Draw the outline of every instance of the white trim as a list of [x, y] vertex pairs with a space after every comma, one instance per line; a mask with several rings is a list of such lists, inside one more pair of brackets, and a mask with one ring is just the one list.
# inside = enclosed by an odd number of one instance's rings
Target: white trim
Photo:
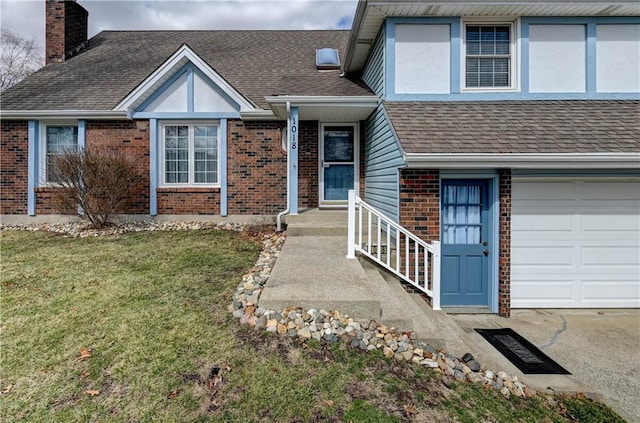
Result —
[[425, 168], [474, 169], [499, 168], [526, 169], [555, 169], [559, 168], [580, 169], [640, 169], [640, 153], [594, 153], [582, 154], [578, 153], [556, 154], [536, 154], [526, 153], [518, 154], [514, 153], [506, 154], [428, 154], [405, 154], [404, 158], [408, 168]]
[[75, 120], [88, 118], [97, 120], [108, 119], [128, 119], [126, 112], [118, 111], [81, 110], [12, 110], [6, 111], [0, 111], [0, 119], [21, 119], [36, 120], [59, 119], [71, 119]]
[[276, 115], [273, 110], [255, 110], [253, 111], [241, 111], [240, 115], [241, 119], [246, 120], [280, 120]]
[[174, 54], [161, 65], [146, 79], [139, 85], [114, 108], [114, 110], [127, 112], [131, 108], [142, 100], [152, 94], [164, 81], [167, 76], [172, 74], [188, 62], [190, 62], [240, 106], [240, 111], [254, 111], [259, 110], [247, 99], [225, 80], [192, 50], [184, 43]]
[[[306, 107], [315, 107], [331, 109], [338, 108], [348, 108], [361, 109], [363, 121], [377, 106], [381, 99], [376, 96], [268, 96], [264, 98], [270, 105], [276, 117], [282, 119], [286, 118], [286, 103], [294, 104], [300, 108], [301, 115]], [[322, 120], [322, 118], [314, 117], [307, 117], [311, 120]], [[352, 114], [351, 116], [347, 122], [355, 120]]]
[[[39, 172], [37, 176], [36, 187], [53, 187], [60, 185], [56, 182], [52, 182], [48, 181], [47, 176], [47, 127], [72, 127], [79, 131], [79, 125], [78, 120], [66, 120], [62, 121], [41, 121], [39, 131], [39, 144], [38, 148], [39, 158]], [[76, 149], [79, 143], [78, 138], [76, 138]]]
[[353, 104], [354, 105], [369, 105], [376, 106], [380, 100], [378, 96], [288, 96], [266, 96], [265, 99], [270, 104], [284, 104], [288, 101], [292, 103], [296, 103], [302, 105], [324, 105], [331, 106], [332, 104], [341, 105]]
[[[360, 148], [359, 125], [357, 122], [321, 122], [319, 125], [318, 137], [319, 135], [318, 148], [318, 189], [319, 187], [318, 199], [320, 207], [327, 208], [344, 208], [347, 204], [347, 200], [325, 200], [324, 197], [324, 133], [326, 126], [350, 126], [354, 128], [353, 152], [354, 176], [354, 185], [353, 189], [356, 193], [360, 193], [359, 186], [359, 179], [360, 171], [359, 167], [360, 159]], [[346, 164], [347, 162], [341, 163]]]
[[[220, 173], [221, 167], [220, 146], [221, 142], [220, 131], [220, 122], [217, 120], [195, 121], [164, 120], [166, 121], [159, 121], [158, 141], [159, 145], [159, 181], [158, 188], [221, 188], [221, 177]], [[165, 171], [166, 161], [164, 135], [166, 126], [188, 126], [189, 130], [189, 155], [188, 159], [189, 183], [167, 183]], [[216, 139], [217, 155], [217, 167], [216, 178], [217, 182], [213, 183], [194, 183], [195, 168], [194, 163], [194, 138], [193, 127], [198, 125], [203, 126], [215, 126], [217, 129]]]

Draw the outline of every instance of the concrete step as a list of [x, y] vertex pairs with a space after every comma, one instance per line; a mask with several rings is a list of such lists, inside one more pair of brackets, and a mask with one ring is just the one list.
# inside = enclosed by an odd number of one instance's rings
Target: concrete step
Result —
[[[396, 328], [403, 330], [410, 330], [415, 333], [418, 339], [435, 348], [445, 348], [448, 352], [462, 356], [468, 349], [468, 343], [465, 339], [467, 336], [451, 317], [442, 311], [434, 311], [419, 294], [412, 294], [406, 291], [397, 277], [366, 259], [362, 259], [362, 264], [370, 278], [378, 281], [381, 298], [382, 312], [381, 323], [388, 325], [398, 322]], [[378, 274], [378, 278], [372, 275], [373, 271]]]
[[[308, 223], [300, 224], [299, 223], [293, 224], [288, 224], [287, 229], [287, 235], [292, 237], [307, 236], [322, 236], [345, 237], [347, 236], [348, 228], [346, 224], [343, 226], [339, 226], [335, 224], [329, 224], [321, 222], [312, 223]], [[344, 248], [346, 248], [346, 240], [345, 244]]]
[[346, 237], [348, 228], [347, 214], [347, 210], [328, 210], [310, 209], [304, 211], [297, 215], [289, 215], [284, 218], [287, 224], [287, 236], [335, 236]]
[[270, 309], [281, 309], [292, 306], [340, 311], [345, 314], [359, 318], [379, 320], [381, 315], [381, 304], [375, 288], [358, 261], [346, 259], [346, 238], [334, 236], [288, 236], [282, 249], [259, 301], [260, 306]]
[[295, 215], [285, 215], [285, 221], [289, 224], [299, 224], [319, 222], [342, 224], [347, 225], [347, 210], [336, 210], [306, 209]]

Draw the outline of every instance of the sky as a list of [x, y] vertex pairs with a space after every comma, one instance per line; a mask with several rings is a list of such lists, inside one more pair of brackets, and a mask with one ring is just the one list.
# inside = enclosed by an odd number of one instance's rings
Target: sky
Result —
[[[152, 0], [77, 0], [89, 13], [89, 38], [103, 30], [127, 30], [234, 29], [350, 29], [358, 0]], [[8, 28], [28, 38], [34, 39], [41, 49], [44, 50], [44, 10], [45, 0], [0, 0], [0, 24], [2, 28]]]

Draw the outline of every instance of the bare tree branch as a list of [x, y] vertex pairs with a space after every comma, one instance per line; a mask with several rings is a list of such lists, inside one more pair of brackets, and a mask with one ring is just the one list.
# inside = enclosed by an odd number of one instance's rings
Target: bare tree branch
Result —
[[0, 29], [0, 44], [1, 48], [0, 69], [0, 92], [14, 85], [34, 72], [42, 66], [43, 62], [43, 57], [34, 39], [27, 38], [6, 28]]

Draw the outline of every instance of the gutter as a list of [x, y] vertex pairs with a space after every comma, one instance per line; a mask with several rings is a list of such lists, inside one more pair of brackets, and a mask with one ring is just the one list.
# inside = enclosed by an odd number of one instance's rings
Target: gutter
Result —
[[563, 154], [525, 153], [490, 154], [481, 153], [475, 154], [404, 154], [403, 156], [408, 168], [475, 169], [501, 168], [522, 169], [556, 169], [560, 168], [577, 169], [640, 169], [640, 153], [631, 152], [627, 153], [567, 153]]
[[128, 116], [126, 111], [113, 111], [91, 110], [0, 110], [0, 119], [35, 120], [58, 119], [106, 119], [120, 119], [127, 120]]
[[376, 106], [380, 100], [378, 96], [374, 95], [364, 96], [292, 96], [284, 95], [282, 96], [266, 96], [265, 99], [269, 104], [280, 104], [284, 105], [285, 103], [294, 102], [300, 105], [321, 105], [328, 106], [337, 104], [341, 105]]
[[343, 67], [344, 72], [350, 73], [351, 69], [351, 65], [358, 41], [366, 10], [368, 7], [368, 0], [360, 0], [358, 3], [354, 18], [346, 51], [345, 60]]
[[[287, 114], [287, 183], [286, 185], [288, 190], [289, 186], [291, 168], [290, 163], [290, 156], [289, 152], [290, 138], [291, 136], [289, 128], [290, 128], [290, 109], [291, 105], [289, 101], [286, 102]], [[276, 227], [277, 232], [282, 232], [282, 217], [290, 212], [290, 196], [287, 191], [286, 199], [287, 197], [287, 205], [286, 209], [279, 213], [276, 219], [277, 229]]]

